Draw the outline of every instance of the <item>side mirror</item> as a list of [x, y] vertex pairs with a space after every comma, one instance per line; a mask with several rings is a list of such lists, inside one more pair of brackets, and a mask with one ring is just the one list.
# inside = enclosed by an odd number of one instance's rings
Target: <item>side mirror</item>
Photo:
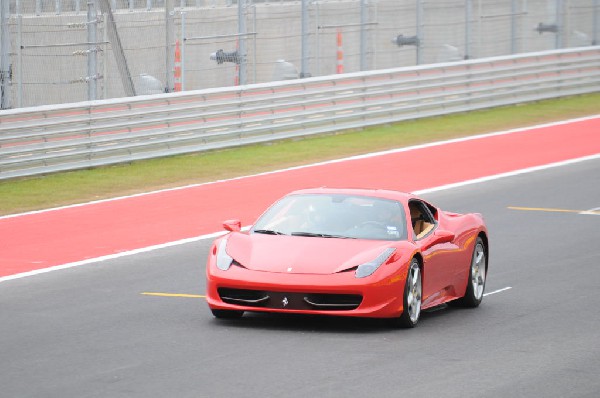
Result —
[[241, 231], [241, 221], [239, 220], [227, 220], [223, 222], [223, 228], [228, 231], [234, 232], [238, 232]]

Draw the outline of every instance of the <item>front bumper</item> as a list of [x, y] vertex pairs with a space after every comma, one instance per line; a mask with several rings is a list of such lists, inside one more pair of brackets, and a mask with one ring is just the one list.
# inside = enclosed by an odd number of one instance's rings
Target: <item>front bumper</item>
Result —
[[222, 271], [209, 261], [207, 265], [207, 303], [211, 309], [239, 310], [248, 311], [331, 315], [340, 316], [371, 317], [386, 318], [399, 316], [403, 310], [403, 296], [406, 274], [406, 266], [396, 270], [392, 264], [385, 265], [372, 275], [365, 278], [356, 278], [353, 271], [325, 275], [274, 273], [251, 270], [233, 265], [228, 271]]

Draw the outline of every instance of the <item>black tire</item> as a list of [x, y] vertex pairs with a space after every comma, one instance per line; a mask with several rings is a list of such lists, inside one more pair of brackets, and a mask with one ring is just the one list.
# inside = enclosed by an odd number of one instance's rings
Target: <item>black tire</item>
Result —
[[213, 315], [213, 316], [219, 319], [238, 319], [242, 317], [245, 311], [235, 310], [210, 309]]
[[414, 328], [417, 324], [420, 318], [421, 310], [422, 288], [421, 268], [419, 262], [416, 258], [413, 258], [410, 264], [404, 288], [403, 297], [403, 312], [399, 317], [392, 320], [392, 325], [396, 327], [407, 328]]
[[[469, 267], [469, 278], [468, 278], [466, 291], [464, 296], [452, 303], [464, 307], [471, 308], [475, 308], [479, 306], [483, 298], [487, 273], [487, 251], [482, 239], [478, 237], [475, 244]], [[477, 258], [481, 255], [481, 258]]]

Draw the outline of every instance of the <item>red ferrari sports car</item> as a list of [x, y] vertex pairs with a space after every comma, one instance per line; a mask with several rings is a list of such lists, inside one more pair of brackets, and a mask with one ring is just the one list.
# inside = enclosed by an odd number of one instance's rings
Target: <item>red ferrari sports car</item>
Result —
[[482, 216], [476, 213], [460, 214], [444, 211], [409, 193], [381, 190], [341, 189], [318, 188], [292, 192], [274, 203], [248, 231], [241, 231], [241, 223], [237, 220], [226, 221], [223, 227], [231, 232], [216, 239], [209, 253], [207, 264], [207, 304], [216, 318], [240, 318], [245, 311], [294, 313], [387, 318], [399, 326], [414, 327], [418, 322], [422, 310], [452, 301], [470, 307], [477, 307], [483, 298], [488, 262], [488, 234]]

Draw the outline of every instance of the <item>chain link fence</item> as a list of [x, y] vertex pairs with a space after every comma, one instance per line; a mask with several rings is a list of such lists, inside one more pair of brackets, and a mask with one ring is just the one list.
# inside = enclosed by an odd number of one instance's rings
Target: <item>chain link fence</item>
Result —
[[308, 1], [194, 0], [3, 0], [1, 8], [0, 105], [4, 109], [178, 91], [212, 88], [360, 71], [445, 62], [563, 48], [596, 45], [600, 39], [600, 0], [330, 0]]

